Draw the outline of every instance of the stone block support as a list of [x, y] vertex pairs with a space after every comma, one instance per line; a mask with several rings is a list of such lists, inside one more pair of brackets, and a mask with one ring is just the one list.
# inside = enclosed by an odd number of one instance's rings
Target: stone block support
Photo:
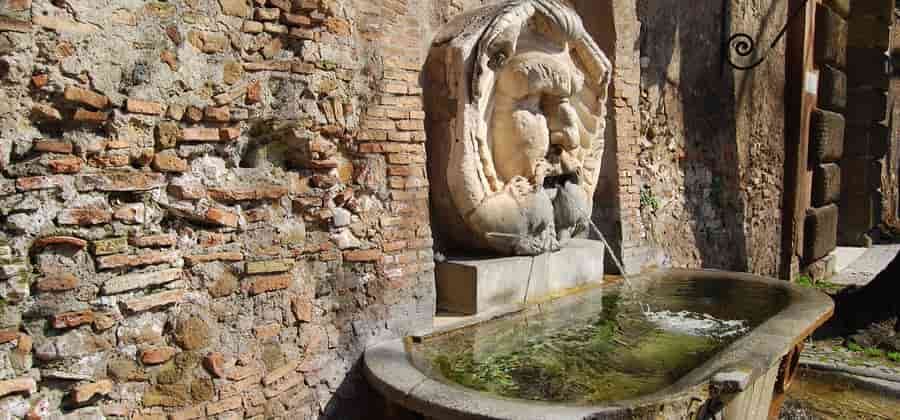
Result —
[[805, 256], [808, 262], [813, 262], [825, 257], [836, 248], [837, 242], [838, 216], [838, 208], [835, 204], [830, 204], [820, 208], [812, 208], [807, 211], [807, 216], [805, 228]]

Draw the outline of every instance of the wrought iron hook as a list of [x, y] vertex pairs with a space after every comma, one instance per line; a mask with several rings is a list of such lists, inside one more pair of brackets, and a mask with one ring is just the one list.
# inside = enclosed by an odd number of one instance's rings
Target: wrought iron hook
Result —
[[[767, 57], [784, 36], [787, 32], [788, 28], [807, 6], [809, 0], [804, 0], [797, 9], [793, 11], [785, 25], [771, 43], [766, 51], [755, 61], [749, 64], [741, 64], [735, 63], [734, 58], [735, 53], [739, 57], [747, 57], [751, 56], [756, 52], [757, 44], [753, 37], [745, 33], [737, 33], [731, 36], [727, 42], [727, 62], [733, 68], [740, 70], [750, 70], [760, 65]], [[723, 0], [727, 2], [732, 0]]]

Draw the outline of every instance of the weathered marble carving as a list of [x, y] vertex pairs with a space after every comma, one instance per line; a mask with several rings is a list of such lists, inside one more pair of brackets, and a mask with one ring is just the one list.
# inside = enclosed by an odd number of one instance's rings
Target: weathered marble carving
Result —
[[425, 88], [428, 131], [429, 174], [432, 184], [433, 226], [445, 246], [471, 250], [487, 250], [504, 255], [535, 255], [559, 249], [570, 239], [587, 231], [604, 145], [606, 95], [611, 75], [611, 63], [583, 27], [582, 21], [569, 2], [558, 0], [512, 0], [489, 5], [458, 16], [434, 39], [425, 71]]

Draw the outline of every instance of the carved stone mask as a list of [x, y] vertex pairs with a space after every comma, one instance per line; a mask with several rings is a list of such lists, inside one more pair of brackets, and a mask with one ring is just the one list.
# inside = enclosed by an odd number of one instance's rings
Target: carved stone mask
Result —
[[[586, 231], [603, 150], [604, 106], [611, 68], [606, 57], [586, 33], [577, 14], [569, 6], [556, 0], [515, 0], [481, 8], [458, 17], [434, 43], [427, 66], [426, 103], [429, 115], [429, 169], [432, 181], [432, 205], [434, 214], [447, 222], [438, 228], [440, 236], [448, 238], [451, 246], [491, 250], [500, 254], [533, 255], [558, 249], [569, 239]], [[450, 111], [437, 109], [448, 106], [446, 98], [451, 98]]]

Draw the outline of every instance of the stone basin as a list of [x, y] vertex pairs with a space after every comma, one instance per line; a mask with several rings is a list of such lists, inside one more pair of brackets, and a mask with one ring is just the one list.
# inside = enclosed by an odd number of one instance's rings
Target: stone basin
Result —
[[[645, 292], [650, 296], [657, 290], [672, 288], [709, 291], [709, 296], [686, 296], [697, 300], [698, 312], [712, 312], [733, 319], [751, 319], [749, 331], [723, 345], [671, 380], [651, 392], [608, 401], [538, 401], [499, 395], [461, 386], [444, 376], [439, 370], [431, 368], [422, 355], [429, 346], [444, 345], [482, 332], [492, 334], [503, 329], [490, 328], [519, 317], [535, 316], [539, 314], [576, 312], [587, 303], [595, 302], [612, 289], [584, 289], [555, 300], [521, 307], [504, 314], [499, 314], [374, 346], [366, 351], [364, 361], [367, 379], [388, 402], [384, 418], [416, 418], [413, 413], [432, 419], [611, 419], [636, 418], [672, 419], [693, 418], [764, 419], [781, 408], [785, 393], [793, 380], [803, 341], [833, 314], [833, 300], [820, 292], [773, 279], [748, 274], [717, 271], [664, 270], [630, 278], [630, 291]], [[691, 304], [683, 295], [679, 309]]]

